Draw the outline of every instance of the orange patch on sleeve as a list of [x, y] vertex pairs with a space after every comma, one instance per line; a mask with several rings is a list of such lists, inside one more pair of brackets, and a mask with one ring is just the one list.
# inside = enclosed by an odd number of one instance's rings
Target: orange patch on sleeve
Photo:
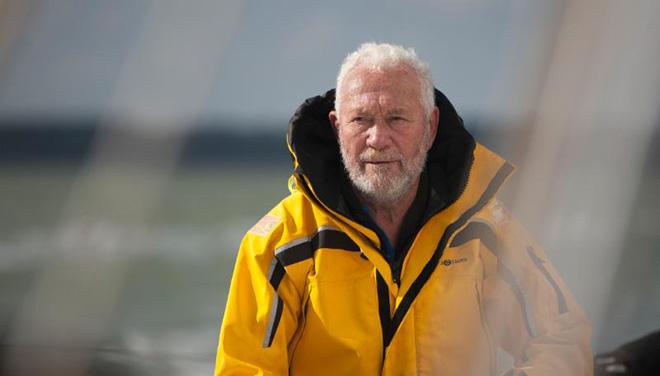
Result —
[[260, 219], [248, 232], [251, 233], [262, 236], [269, 234], [277, 224], [281, 222], [281, 218], [271, 215], [266, 215]]

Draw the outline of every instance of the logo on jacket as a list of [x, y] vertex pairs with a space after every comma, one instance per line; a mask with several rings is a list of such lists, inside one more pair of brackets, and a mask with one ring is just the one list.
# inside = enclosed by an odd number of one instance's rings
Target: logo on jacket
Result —
[[451, 265], [464, 262], [467, 262], [467, 258], [465, 257], [461, 257], [463, 258], [453, 259], [446, 259], [440, 262], [446, 267], [451, 266]]

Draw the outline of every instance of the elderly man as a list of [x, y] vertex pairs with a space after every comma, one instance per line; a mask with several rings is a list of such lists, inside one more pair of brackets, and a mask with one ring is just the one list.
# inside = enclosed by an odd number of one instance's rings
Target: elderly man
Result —
[[427, 64], [420, 61], [413, 50], [387, 44], [366, 43], [346, 58], [337, 77], [337, 89], [305, 101], [290, 121], [288, 144], [295, 170], [289, 181], [291, 193], [246, 233], [239, 251], [222, 326], [215, 374], [390, 375], [417, 374], [484, 375], [495, 374], [497, 348], [502, 348], [515, 358], [510, 375], [584, 375], [593, 372], [589, 343], [590, 329], [584, 315], [540, 248], [494, 197], [513, 167], [473, 139], [444, 95], [434, 89]]

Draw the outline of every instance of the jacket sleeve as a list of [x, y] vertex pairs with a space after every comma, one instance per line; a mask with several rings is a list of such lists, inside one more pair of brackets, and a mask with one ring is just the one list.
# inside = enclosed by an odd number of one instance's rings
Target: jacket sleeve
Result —
[[300, 292], [274, 255], [273, 234], [264, 237], [248, 232], [241, 243], [236, 262], [220, 332], [220, 336], [216, 360], [215, 375], [283, 375], [289, 373], [289, 344], [297, 330], [301, 303]]
[[495, 241], [487, 245], [493, 258], [486, 265], [484, 292], [487, 320], [493, 339], [514, 358], [514, 366], [504, 375], [593, 375], [593, 360], [590, 345], [591, 328], [584, 313], [541, 248], [519, 222], [512, 218], [499, 202], [494, 201], [489, 205], [488, 222], [495, 232]]

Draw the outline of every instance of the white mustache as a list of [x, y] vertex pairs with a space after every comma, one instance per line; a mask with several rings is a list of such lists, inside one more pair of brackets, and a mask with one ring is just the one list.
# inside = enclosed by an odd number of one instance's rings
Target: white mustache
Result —
[[359, 155], [360, 161], [363, 162], [386, 161], [402, 160], [402, 154], [394, 150], [379, 151], [372, 149], [368, 149]]

